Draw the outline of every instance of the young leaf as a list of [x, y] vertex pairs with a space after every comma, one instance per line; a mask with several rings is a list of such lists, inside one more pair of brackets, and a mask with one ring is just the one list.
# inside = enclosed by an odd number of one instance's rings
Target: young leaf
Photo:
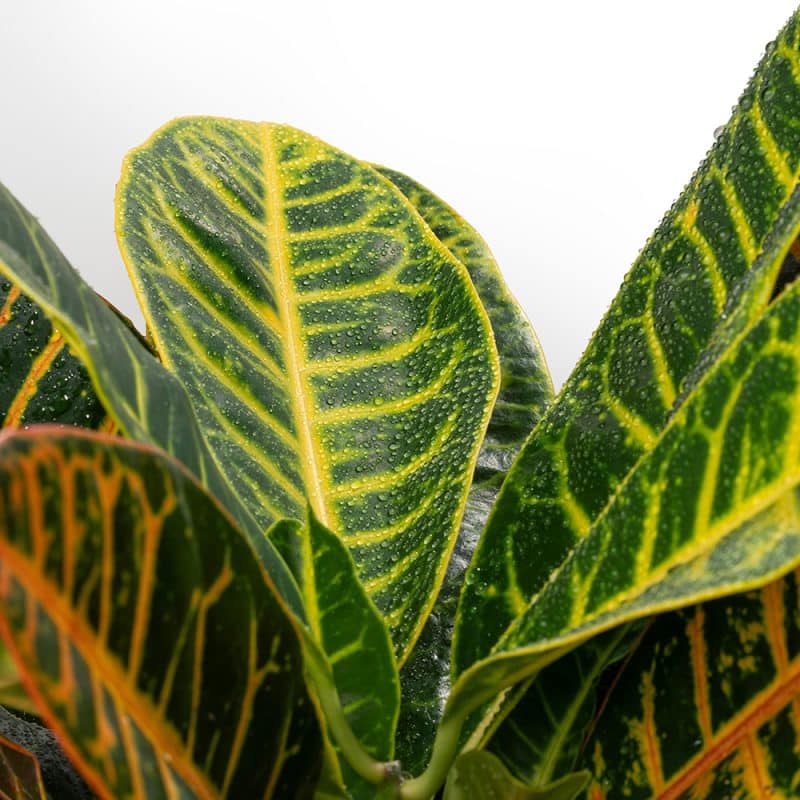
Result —
[[797, 65], [800, 49], [800, 13], [796, 13], [765, 55], [729, 121], [696, 174], [640, 254], [575, 371], [530, 438], [507, 479], [472, 562], [460, 606], [454, 641], [454, 666], [458, 673], [486, 654], [591, 526], [635, 463], [654, 446], [683, 381], [710, 340], [731, 293], [756, 259], [765, 237], [796, 185], [800, 166], [800, 141], [795, 130], [800, 93]]
[[570, 774], [546, 786], [532, 788], [525, 785], [511, 776], [502, 763], [495, 755], [482, 750], [473, 750], [460, 756], [455, 763], [444, 794], [444, 800], [526, 800], [575, 800], [584, 788], [589, 778], [588, 772]]
[[176, 796], [204, 798], [285, 796], [310, 792], [320, 768], [321, 740], [315, 709], [306, 692], [300, 646], [293, 622], [249, 545], [224, 512], [181, 465], [156, 450], [87, 432], [43, 428], [0, 436], [0, 631], [18, 662], [37, 705], [93, 788], [105, 798]]
[[297, 616], [302, 617], [302, 604], [290, 574], [256, 522], [216, 464], [202, 436], [184, 388], [146, 349], [128, 327], [74, 270], [33, 216], [0, 183], [0, 274], [17, 284], [26, 295], [36, 302], [58, 328], [86, 367], [100, 401], [124, 434], [135, 440], [152, 444], [173, 455], [197, 476], [234, 516], [258, 553], [279, 590]]
[[585, 749], [584, 764], [594, 773], [588, 795], [591, 800], [620, 796], [632, 798], [735, 797], [741, 800], [797, 797], [799, 773], [797, 754], [800, 743], [797, 714], [800, 709], [800, 657], [798, 583], [795, 573], [758, 591], [716, 601], [657, 618], [619, 677]]
[[412, 653], [401, 671], [402, 699], [398, 732], [397, 755], [406, 771], [416, 774], [425, 766], [450, 688], [450, 652], [453, 622], [465, 571], [507, 470], [527, 436], [553, 397], [552, 383], [539, 342], [531, 325], [507, 288], [488, 245], [472, 227], [442, 200], [414, 180], [393, 170], [376, 168], [402, 191], [436, 236], [466, 268], [489, 317], [499, 356], [501, 374], [500, 389], [479, 454], [458, 537], [438, 597]]
[[347, 550], [338, 537], [322, 525], [310, 511], [306, 527], [293, 520], [280, 521], [269, 530], [269, 537], [287, 563], [299, 586], [311, 635], [323, 650], [331, 667], [333, 679], [349, 725], [366, 752], [378, 761], [390, 761], [394, 755], [394, 738], [400, 699], [400, 686], [390, 640], [385, 624], [358, 580], [354, 563]]
[[285, 126], [209, 118], [189, 118], [171, 122], [126, 158], [116, 199], [120, 245], [160, 356], [187, 387], [210, 449], [263, 527], [280, 517], [303, 518], [307, 498], [318, 518], [347, 544], [370, 595], [387, 620], [399, 660], [406, 656], [431, 608], [453, 546], [480, 443], [497, 389], [497, 358], [486, 316], [466, 271], [421, 222], [402, 195], [372, 169], [311, 136]]
[[50, 422], [111, 431], [113, 425], [93, 391], [88, 374], [78, 359], [73, 355], [60, 332], [56, 330], [41, 309], [7, 280], [0, 283], [0, 419], [3, 427], [16, 427], [44, 422]]
[[560, 569], [503, 636], [491, 655], [464, 673], [457, 682], [447, 706], [430, 767], [410, 791], [436, 784], [437, 773], [458, 745], [458, 736], [464, 716], [504, 688], [531, 676], [585, 639], [628, 621], [661, 611], [757, 586], [779, 576], [800, 561], [800, 508], [800, 284], [783, 293], [764, 315], [715, 365], [667, 425], [657, 445], [640, 461], [610, 505]]

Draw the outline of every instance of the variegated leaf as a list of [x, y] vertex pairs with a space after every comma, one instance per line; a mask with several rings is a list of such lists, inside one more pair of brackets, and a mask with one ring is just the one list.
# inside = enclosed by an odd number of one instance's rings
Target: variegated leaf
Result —
[[124, 434], [132, 439], [153, 444], [174, 455], [196, 475], [234, 516], [250, 540], [282, 594], [297, 615], [302, 617], [302, 605], [294, 581], [280, 558], [266, 539], [264, 531], [245, 507], [215, 462], [200, 431], [184, 388], [147, 350], [132, 331], [74, 270], [34, 217], [0, 183], [0, 273], [15, 284], [36, 303], [61, 332], [90, 375], [98, 398]]
[[509, 625], [588, 531], [638, 459], [654, 446], [683, 381], [711, 339], [728, 300], [757, 257], [766, 236], [799, 181], [800, 142], [795, 121], [800, 110], [800, 14], [795, 14], [765, 55], [732, 116], [693, 179], [639, 255], [622, 288], [573, 374], [530, 438], [507, 479], [475, 555], [461, 601], [454, 642], [454, 664], [459, 672], [489, 652]]
[[[437, 740], [446, 753], [458, 746], [452, 730], [460, 729], [467, 714], [496, 695], [501, 688], [523, 681], [591, 636], [648, 614], [761, 585], [800, 563], [800, 284], [785, 291], [751, 329], [726, 351], [667, 425], [657, 445], [640, 461], [610, 505], [560, 569], [503, 636], [491, 655], [464, 673], [455, 684]], [[444, 763], [435, 746], [432, 764]]]
[[422, 223], [399, 191], [370, 168], [311, 136], [285, 126], [209, 118], [190, 118], [171, 122], [127, 157], [118, 189], [118, 226], [122, 250], [160, 356], [185, 384], [214, 456], [263, 527], [280, 517], [303, 518], [307, 498], [318, 518], [346, 542], [370, 595], [387, 619], [398, 658], [405, 658], [432, 606], [455, 540], [480, 443], [497, 389], [497, 359], [487, 318], [466, 271]]
[[221, 798], [309, 796], [319, 773], [322, 743], [314, 705], [305, 689], [300, 643], [293, 621], [247, 542], [221, 508], [179, 464], [158, 451], [100, 435], [47, 427], [0, 437], [0, 630], [26, 677], [36, 703], [94, 789], [104, 798]]
[[45, 792], [38, 762], [32, 754], [12, 741], [0, 736], [0, 800], [48, 800]]
[[[336, 688], [342, 708], [350, 728], [367, 754], [377, 761], [391, 761], [394, 756], [394, 740], [400, 701], [400, 684], [388, 631], [380, 615], [358, 580], [355, 566], [346, 548], [335, 534], [326, 529], [310, 511], [306, 526], [294, 520], [279, 521], [269, 530], [269, 536], [291, 570], [301, 591], [310, 635], [323, 651], [331, 668], [330, 680]], [[348, 764], [346, 754], [341, 763], [345, 783], [352, 796], [374, 797], [375, 786], [364, 781]]]
[[411, 655], [401, 671], [402, 699], [398, 733], [397, 755], [406, 771], [417, 773], [425, 766], [450, 687], [450, 652], [453, 623], [466, 568], [507, 470], [525, 439], [553, 397], [552, 383], [541, 348], [532, 327], [505, 284], [489, 247], [476, 230], [438, 197], [412, 179], [395, 171], [378, 166], [379, 171], [403, 192], [437, 237], [467, 269], [490, 320], [500, 359], [501, 386], [479, 454], [458, 537], [436, 602]]
[[721, 797], [749, 800], [796, 798], [800, 792], [800, 605], [796, 573], [757, 591], [716, 601], [657, 618], [617, 679], [584, 751], [584, 763], [593, 773], [588, 799], [647, 798], [694, 800]]

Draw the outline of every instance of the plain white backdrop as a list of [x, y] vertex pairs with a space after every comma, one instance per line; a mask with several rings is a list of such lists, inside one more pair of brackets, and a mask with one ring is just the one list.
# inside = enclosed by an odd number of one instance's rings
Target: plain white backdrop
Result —
[[122, 156], [172, 116], [209, 114], [288, 123], [303, 128], [361, 158], [390, 165], [422, 181], [458, 209], [489, 241], [506, 277], [539, 332], [557, 386], [565, 379], [642, 245], [711, 145], [715, 128], [724, 123], [766, 46], [793, 12], [797, 0], [674, 0], [670, 3], [579, 0], [571, 2], [323, 2], [219, 0], [70, 0], [0, 0], [0, 85], [2, 89], [0, 179], [34, 212], [87, 280], [141, 325], [141, 320], [117, 250], [113, 229], [113, 195]]

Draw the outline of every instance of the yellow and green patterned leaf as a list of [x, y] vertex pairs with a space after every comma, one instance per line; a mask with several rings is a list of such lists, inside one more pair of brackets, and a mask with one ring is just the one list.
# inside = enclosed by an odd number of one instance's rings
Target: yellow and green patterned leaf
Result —
[[[525, 680], [590, 637], [634, 619], [706, 599], [758, 586], [781, 575], [800, 561], [800, 284], [793, 284], [770, 307], [760, 320], [720, 358], [669, 422], [655, 447], [640, 461], [603, 514], [556, 573], [502, 637], [492, 654], [463, 673], [455, 684], [439, 734], [439, 750], [456, 748], [463, 717], [507, 687]], [[482, 722], [473, 719], [467, 731], [471, 731]], [[443, 762], [434, 745], [434, 762]]]
[[306, 692], [300, 641], [288, 612], [247, 541], [217, 504], [179, 463], [153, 449], [96, 434], [59, 429], [41, 428], [0, 437], [0, 630], [13, 653], [40, 710], [98, 795], [108, 798], [229, 798], [309, 795], [320, 769], [322, 742], [314, 704]]
[[0, 735], [0, 800], [48, 800], [43, 784], [39, 764], [35, 756], [15, 743]]
[[262, 529], [243, 504], [215, 461], [206, 444], [185, 391], [178, 380], [153, 357], [127, 325], [80, 277], [32, 215], [0, 183], [0, 273], [35, 302], [61, 332], [90, 375], [96, 394], [123, 434], [135, 440], [152, 444], [175, 456], [217, 497], [235, 518], [250, 540], [282, 594], [297, 615], [302, 617], [302, 605], [294, 581]]
[[376, 168], [401, 190], [438, 238], [467, 269], [490, 321], [498, 352], [501, 374], [500, 389], [479, 454], [458, 537], [437, 600], [408, 660], [401, 671], [402, 698], [396, 754], [407, 772], [418, 773], [427, 762], [435, 734], [450, 687], [450, 652], [453, 622], [465, 571], [507, 470], [529, 433], [553, 397], [552, 383], [541, 348], [533, 328], [507, 287], [489, 247], [477, 231], [441, 199], [409, 177], [384, 167]]
[[[594, 710], [594, 684], [610, 662], [610, 658], [622, 655], [615, 647], [608, 651], [604, 642], [593, 638], [539, 674], [521, 701], [518, 693], [508, 696], [486, 735], [493, 737], [485, 746], [498, 754], [515, 773], [529, 781], [550, 779], [559, 767], [573, 765], [576, 750]], [[787, 245], [797, 233], [800, 225], [800, 196], [796, 193], [784, 209], [765, 243], [764, 250], [749, 274], [737, 291], [739, 298], [731, 314], [719, 327], [708, 349], [686, 381], [686, 386], [673, 411], [680, 407], [690, 391], [720, 356], [758, 315], [754, 312], [787, 287], [786, 279], [797, 274], [794, 252], [798, 246], [796, 239], [787, 254]], [[612, 639], [625, 633], [619, 631], [608, 634]], [[520, 707], [509, 710], [518, 701]]]
[[750, 800], [797, 798], [800, 790], [800, 604], [796, 572], [762, 589], [657, 617], [616, 681], [600, 717], [585, 747], [582, 762], [593, 773], [588, 795], [589, 800], [651, 798], [693, 800], [722, 797]]
[[127, 157], [118, 189], [118, 228], [122, 250], [160, 357], [185, 385], [213, 455], [263, 527], [282, 517], [303, 518], [307, 499], [320, 521], [340, 536], [350, 550], [368, 592], [386, 618], [398, 657], [406, 656], [434, 601], [456, 536], [479, 447], [497, 390], [497, 358], [488, 321], [466, 270], [433, 235], [399, 191], [367, 165], [306, 134], [285, 126], [209, 118], [190, 118], [171, 122]]
[[63, 336], [52, 325], [40, 308], [7, 280], [0, 283], [0, 419], [3, 427], [14, 427], [49, 422], [110, 431], [114, 427], [96, 396], [85, 368], [71, 352]]
[[[394, 739], [400, 700], [400, 686], [390, 638], [383, 620], [358, 579], [355, 566], [347, 549], [336, 535], [325, 528], [310, 511], [306, 526], [295, 520], [278, 521], [269, 531], [269, 537], [285, 560], [296, 580], [303, 598], [308, 628], [314, 641], [321, 647], [331, 667], [332, 679], [349, 726], [368, 755], [379, 761], [391, 761], [394, 756]], [[346, 784], [351, 793], [359, 786], [364, 797], [374, 797], [375, 786], [365, 783], [342, 758], [341, 765]]]
[[514, 776], [531, 786], [543, 786], [575, 768], [584, 734], [593, 719], [596, 705], [596, 690], [599, 679], [608, 666], [626, 654], [641, 633], [637, 625], [624, 625], [592, 638], [553, 664], [547, 666], [531, 681], [515, 689], [506, 700], [511, 710], [492, 723], [494, 728], [484, 747], [499, 758]]
[[[461, 602], [454, 640], [454, 664], [458, 673], [488, 653], [505, 630], [589, 530], [636, 462], [654, 446], [685, 379], [712, 338], [739, 283], [753, 265], [767, 235], [799, 181], [800, 153], [797, 119], [800, 112], [800, 16], [798, 12], [770, 46], [732, 116], [692, 180], [643, 249], [577, 367], [523, 449], [505, 484], [474, 556]], [[754, 312], [757, 317], [769, 295]]]
[[473, 750], [462, 755], [456, 760], [444, 794], [444, 800], [575, 800], [584, 788], [589, 778], [589, 772], [574, 773], [563, 777], [546, 786], [530, 787], [514, 778], [494, 754], [480, 750]]

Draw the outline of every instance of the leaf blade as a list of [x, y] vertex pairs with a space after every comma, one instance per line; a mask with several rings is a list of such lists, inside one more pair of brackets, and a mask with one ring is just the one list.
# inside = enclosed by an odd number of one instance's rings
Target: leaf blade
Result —
[[[600, 799], [612, 789], [634, 796], [652, 792], [664, 797], [714, 795], [722, 792], [742, 798], [761, 798], [769, 785], [770, 796], [790, 798], [796, 790], [796, 777], [800, 764], [791, 744], [798, 739], [796, 715], [800, 684], [795, 624], [798, 615], [796, 572], [760, 591], [716, 601], [657, 618], [621, 674], [587, 744], [583, 760], [594, 772], [588, 796]], [[677, 674], [691, 676], [681, 692], [669, 676]], [[614, 759], [607, 757], [608, 747], [614, 747]]]
[[[221, 465], [236, 475], [248, 506], [265, 527], [279, 516], [302, 518], [306, 494], [318, 518], [346, 541], [373, 600], [386, 616], [399, 658], [403, 658], [418, 634], [442, 577], [497, 384], [496, 358], [487, 321], [465, 271], [419, 221], [400, 193], [368, 167], [314, 138], [288, 127], [208, 118], [189, 118], [171, 122], [125, 160], [117, 205], [121, 248], [162, 358], [188, 386], [205, 434]], [[456, 474], [445, 476], [444, 459], [461, 466]]]
[[497, 347], [501, 373], [500, 389], [479, 454], [458, 537], [436, 602], [411, 655], [401, 671], [402, 694], [401, 715], [398, 725], [398, 757], [406, 770], [413, 774], [421, 771], [427, 761], [450, 687], [450, 650], [455, 612], [465, 571], [507, 470], [527, 436], [553, 397], [552, 383], [542, 350], [532, 326], [507, 288], [489, 247], [477, 231], [440, 198], [408, 176], [384, 167], [375, 168], [399, 188], [438, 238], [467, 269], [489, 318]]
[[[796, 13], [763, 59], [727, 125], [692, 180], [637, 259], [622, 288], [578, 366], [521, 453], [505, 486], [474, 558], [472, 567], [482, 578], [464, 591], [454, 645], [454, 662], [459, 672], [489, 651], [500, 635], [589, 529], [640, 456], [654, 444], [686, 376], [712, 336], [728, 298], [754, 262], [767, 233], [796, 186], [800, 161], [800, 142], [787, 134], [800, 96], [800, 84], [790, 65], [798, 55], [798, 17]], [[480, 585], [493, 585], [491, 596], [480, 595]], [[780, 147], [771, 146], [768, 136], [780, 142]]]
[[[299, 642], [286, 610], [248, 545], [225, 514], [180, 465], [154, 450], [95, 435], [41, 429], [0, 438], [2, 532], [0, 582], [3, 600], [0, 627], [27, 679], [33, 696], [92, 786], [105, 797], [152, 796], [220, 797], [263, 794], [268, 787], [305, 786], [304, 770], [290, 755], [293, 745], [313, 763], [320, 758], [321, 742], [315, 713], [303, 683]], [[240, 615], [231, 627], [219, 625], [232, 611]]]

